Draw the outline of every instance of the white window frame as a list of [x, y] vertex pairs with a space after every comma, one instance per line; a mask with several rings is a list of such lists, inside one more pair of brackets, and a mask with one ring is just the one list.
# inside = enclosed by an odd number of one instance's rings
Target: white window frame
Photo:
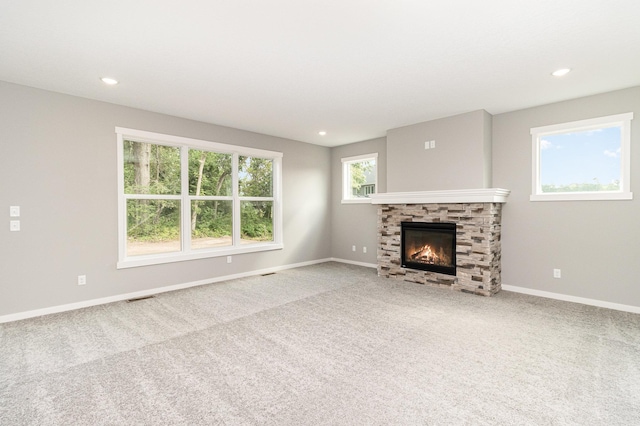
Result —
[[[282, 163], [283, 153], [201, 140], [132, 129], [116, 127], [117, 141], [118, 199], [118, 237], [119, 243], [117, 269], [159, 264], [248, 253], [283, 249], [282, 190]], [[128, 198], [171, 199], [181, 200], [181, 251], [177, 252], [132, 256], [127, 256], [127, 229], [126, 202]], [[154, 195], [124, 194], [124, 140], [176, 147], [181, 148], [181, 195]], [[190, 246], [191, 234], [190, 223], [192, 199], [206, 199], [233, 200], [233, 225], [232, 246], [205, 248], [192, 250]], [[189, 194], [188, 175], [188, 153], [189, 148], [233, 155], [233, 174], [232, 178], [233, 192], [232, 197], [196, 197]], [[265, 158], [273, 160], [273, 197], [241, 197], [238, 192], [238, 160], [239, 156], [247, 156]], [[272, 201], [274, 218], [273, 229], [273, 241], [240, 244], [240, 201]]]
[[375, 160], [375, 191], [371, 194], [376, 194], [378, 191], [378, 153], [370, 153], [361, 155], [342, 158], [342, 204], [348, 204], [371, 203], [371, 198], [367, 197], [363, 198], [353, 198], [350, 179], [350, 165], [354, 163], [369, 160]]
[[[546, 126], [531, 128], [532, 142], [532, 190], [529, 201], [560, 201], [583, 200], [631, 200], [633, 195], [630, 189], [630, 132], [633, 113], [619, 114]], [[621, 168], [620, 191], [608, 191], [543, 193], [540, 178], [540, 160], [541, 140], [548, 135], [610, 127], [621, 127], [621, 151], [620, 156]]]

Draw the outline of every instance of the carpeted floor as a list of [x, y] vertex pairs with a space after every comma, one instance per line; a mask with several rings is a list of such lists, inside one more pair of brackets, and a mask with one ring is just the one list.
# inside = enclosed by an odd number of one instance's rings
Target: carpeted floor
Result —
[[401, 425], [640, 425], [640, 315], [504, 292], [492, 299], [378, 278], [372, 269], [336, 263], [328, 263], [164, 294], [134, 303], [122, 302], [0, 325], [0, 425]]

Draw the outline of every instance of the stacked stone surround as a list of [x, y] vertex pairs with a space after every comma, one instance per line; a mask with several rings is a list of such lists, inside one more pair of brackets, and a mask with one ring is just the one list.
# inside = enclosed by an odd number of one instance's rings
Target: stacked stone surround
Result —
[[[486, 296], [491, 296], [501, 290], [501, 222], [502, 202], [479, 202], [477, 203], [432, 203], [410, 204], [378, 204], [378, 233], [377, 268], [379, 276], [433, 286], [450, 288], [454, 290]], [[456, 276], [401, 267], [401, 224], [403, 222], [448, 222], [456, 224]]]

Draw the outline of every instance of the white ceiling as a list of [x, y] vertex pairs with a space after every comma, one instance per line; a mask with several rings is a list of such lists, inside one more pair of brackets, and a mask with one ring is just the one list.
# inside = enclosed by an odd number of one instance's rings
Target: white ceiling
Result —
[[[480, 109], [494, 114], [602, 92], [640, 85], [640, 0], [413, 0], [208, 0], [100, 0], [0, 0], [0, 80], [326, 146], [334, 146], [384, 136], [388, 129]], [[553, 70], [569, 66], [574, 71], [562, 78], [549, 76]], [[117, 86], [107, 86], [98, 80], [105, 75], [121, 81]], [[320, 130], [328, 131], [325, 137], [317, 135]]]

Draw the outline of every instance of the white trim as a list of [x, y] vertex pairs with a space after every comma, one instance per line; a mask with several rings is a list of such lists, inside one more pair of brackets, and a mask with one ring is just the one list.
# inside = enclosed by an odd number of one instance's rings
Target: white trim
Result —
[[372, 153], [368, 154], [364, 154], [355, 156], [341, 158], [342, 163], [349, 162], [354, 162], [367, 159], [374, 158], [377, 160], [378, 157], [378, 153]]
[[241, 202], [239, 198], [239, 154], [234, 152], [232, 162], [232, 195], [233, 199], [232, 204], [232, 244], [239, 244], [241, 237], [241, 217], [240, 210]]
[[273, 228], [273, 235], [274, 239], [273, 243], [282, 247], [284, 242], [283, 237], [284, 232], [283, 219], [283, 200], [284, 194], [282, 189], [283, 185], [282, 157], [277, 157], [272, 160], [274, 161], [272, 169], [273, 173], [273, 184], [272, 188], [273, 192], [272, 196], [273, 200], [274, 217]]
[[378, 190], [378, 153], [371, 153], [369, 154], [365, 154], [354, 156], [341, 158], [342, 166], [342, 195], [341, 200], [342, 204], [350, 204], [369, 203], [371, 202], [369, 197], [359, 198], [352, 198], [352, 194], [350, 178], [350, 164], [365, 160], [374, 159], [375, 161], [375, 177], [374, 186], [375, 190], [374, 195]]
[[[587, 201], [596, 200], [630, 200], [634, 198], [630, 188], [630, 156], [631, 142], [630, 129], [634, 113], [619, 114], [551, 125], [532, 128], [530, 130], [532, 141], [532, 176], [530, 201], [571, 201], [583, 200]], [[621, 140], [620, 171], [621, 175], [620, 190], [604, 192], [553, 192], [543, 193], [540, 181], [540, 141], [545, 136], [576, 131], [583, 131], [593, 129], [608, 128], [611, 127], [621, 127]]]
[[590, 128], [598, 128], [604, 125], [608, 126], [616, 123], [620, 124], [633, 119], [633, 112], [629, 113], [626, 113], [588, 119], [550, 125], [531, 128], [531, 134], [546, 135], [555, 133], [560, 131], [567, 132], [574, 130], [584, 130]]
[[225, 144], [217, 142], [201, 140], [178, 136], [139, 130], [119, 127], [115, 127], [115, 132], [125, 138], [131, 138], [138, 142], [143, 142], [176, 146], [188, 145], [192, 147], [201, 148], [211, 151], [230, 154], [237, 153], [242, 155], [264, 157], [270, 158], [283, 157], [283, 153], [275, 151], [264, 150], [236, 145]]
[[[282, 249], [283, 247], [282, 168], [283, 153], [182, 137], [126, 128], [115, 127], [117, 138], [118, 206], [118, 258], [116, 269], [144, 266], [247, 253]], [[180, 200], [181, 212], [180, 224], [181, 238], [179, 251], [138, 256], [127, 256], [127, 229], [126, 204], [128, 199], [165, 199]], [[124, 144], [125, 140], [176, 147], [180, 149], [181, 185], [181, 195], [150, 194], [124, 194]], [[191, 214], [191, 203], [193, 199], [216, 200], [231, 200], [233, 225], [232, 234], [232, 245], [216, 248], [192, 250], [190, 242], [191, 236], [190, 222]], [[218, 196], [194, 197], [189, 194], [188, 173], [184, 173], [189, 167], [188, 152], [192, 148], [232, 155], [232, 196]], [[239, 156], [266, 158], [273, 162], [272, 173], [273, 197], [240, 197], [238, 190]], [[242, 201], [271, 201], [273, 205], [273, 241], [245, 244], [241, 242], [241, 223], [240, 206]]]
[[[242, 278], [329, 262], [336, 262], [372, 268], [377, 268], [376, 264], [360, 262], [337, 258], [326, 258], [316, 260], [250, 271], [242, 273], [228, 275], [151, 289], [85, 301], [4, 315], [0, 317], [0, 324], [52, 314], [59, 313], [131, 299], [194, 287]], [[561, 294], [502, 284], [502, 290], [582, 304], [621, 311], [640, 314], [640, 307], [596, 300]]]
[[285, 265], [223, 276], [173, 285], [113, 296], [45, 308], [11, 314], [0, 316], [0, 324], [15, 321], [47, 315], [75, 310], [100, 305], [117, 302], [130, 299], [142, 297], [204, 285], [270, 273], [328, 262], [334, 260], [330, 258]]
[[489, 188], [485, 189], [475, 189], [455, 190], [433, 191], [407, 192], [384, 193], [371, 195], [372, 204], [426, 204], [449, 203], [505, 203], [510, 191], [505, 189], [497, 188]]
[[124, 141], [123, 135], [121, 133], [117, 133], [117, 182], [118, 218], [117, 222], [118, 236], [118, 254], [117, 252], [118, 263], [123, 259], [127, 251], [127, 238], [122, 236], [127, 234], [126, 200], [124, 193]]
[[525, 294], [546, 298], [570, 302], [593, 306], [615, 310], [633, 313], [640, 314], [640, 307], [638, 306], [627, 305], [603, 301], [556, 293], [532, 289], [516, 286], [502, 284], [502, 290]]
[[369, 263], [354, 261], [345, 259], [337, 258], [330, 258], [329, 261], [332, 261], [342, 263], [355, 265], [360, 266], [377, 269], [377, 264], [373, 264]]
[[276, 243], [271, 242], [267, 243], [259, 243], [236, 246], [228, 246], [217, 248], [193, 250], [189, 252], [175, 252], [125, 257], [125, 260], [117, 262], [116, 269], [123, 269], [144, 266], [193, 260], [216, 257], [276, 250], [280, 250], [284, 248], [283, 243]]
[[530, 195], [530, 201], [586, 201], [609, 200], [633, 200], [633, 193], [629, 192], [577, 192], [575, 193], [551, 193]]
[[[189, 146], [180, 146], [181, 190], [181, 195], [178, 196], [181, 204], [181, 212], [187, 219], [186, 221], [182, 216], [180, 219], [180, 225], [181, 229], [180, 236], [180, 245], [182, 254], [191, 252], [191, 201], [189, 190], [189, 173], [184, 173], [182, 172], [189, 169]], [[188, 194], [184, 198], [182, 194]]]
[[371, 198], [355, 198], [353, 199], [342, 199], [341, 202], [343, 204], [371, 204], [372, 202]]

